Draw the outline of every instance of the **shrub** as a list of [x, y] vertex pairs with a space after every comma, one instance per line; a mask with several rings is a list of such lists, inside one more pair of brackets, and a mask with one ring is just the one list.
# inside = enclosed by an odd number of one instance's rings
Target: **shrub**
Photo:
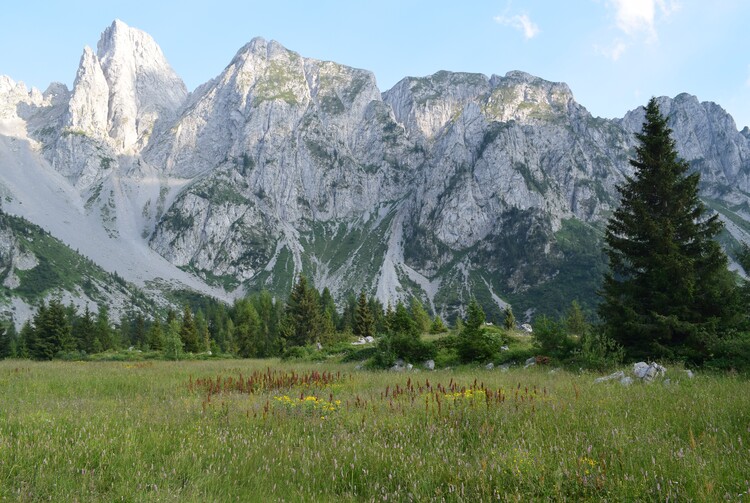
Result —
[[533, 334], [537, 346], [540, 352], [554, 357], [560, 359], [564, 359], [571, 355], [575, 347], [575, 342], [569, 337], [565, 328], [562, 323], [557, 322], [545, 316], [543, 316], [536, 321]]
[[580, 342], [580, 346], [574, 358], [575, 362], [584, 367], [598, 370], [602, 370], [616, 366], [622, 362], [625, 354], [624, 348], [613, 339], [604, 334], [606, 333], [588, 330], [581, 335]]
[[479, 329], [480, 330], [465, 330], [459, 338], [458, 353], [462, 361], [466, 363], [471, 362], [487, 362], [495, 359], [500, 351], [500, 347], [504, 344], [504, 339], [498, 332]]

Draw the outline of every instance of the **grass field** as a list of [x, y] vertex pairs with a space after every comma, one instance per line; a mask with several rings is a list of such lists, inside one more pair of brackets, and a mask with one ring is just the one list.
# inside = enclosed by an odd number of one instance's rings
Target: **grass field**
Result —
[[180, 362], [0, 362], [0, 499], [26, 501], [441, 501], [535, 501], [556, 500], [579, 501], [750, 501], [750, 382], [740, 377], [700, 375], [693, 379], [673, 370], [670, 384], [593, 384], [593, 374], [576, 375], [543, 367], [507, 371], [476, 369], [395, 373], [355, 371], [352, 364], [288, 364], [277, 361], [224, 360]]

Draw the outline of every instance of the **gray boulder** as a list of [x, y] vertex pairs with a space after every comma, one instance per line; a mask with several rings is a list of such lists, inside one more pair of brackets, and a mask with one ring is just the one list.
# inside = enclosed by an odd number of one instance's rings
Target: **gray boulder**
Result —
[[489, 370], [493, 370], [494, 368], [494, 363], [491, 362], [486, 365], [485, 364], [485, 369]]
[[620, 380], [626, 377], [624, 372], [622, 371], [618, 371], [606, 376], [600, 377], [594, 380], [595, 383], [608, 382], [606, 381], [616, 380]]
[[434, 360], [426, 360], [423, 365], [425, 369], [430, 370], [434, 370], [435, 368], [435, 364]]

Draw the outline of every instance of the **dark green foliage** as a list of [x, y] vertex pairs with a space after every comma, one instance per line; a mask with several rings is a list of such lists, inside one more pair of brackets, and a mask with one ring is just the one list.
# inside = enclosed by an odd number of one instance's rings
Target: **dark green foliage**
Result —
[[193, 353], [198, 353], [203, 351], [197, 328], [190, 308], [186, 305], [183, 310], [183, 314], [179, 332], [183, 347], [186, 352]]
[[750, 332], [728, 333], [720, 339], [713, 341], [710, 347], [710, 356], [706, 362], [706, 366], [713, 368], [724, 370], [732, 370], [746, 372], [750, 372]]
[[466, 363], [475, 361], [480, 362], [486, 362], [494, 359], [499, 351], [503, 343], [502, 339], [497, 333], [484, 330], [485, 316], [484, 312], [474, 297], [472, 298], [467, 308], [467, 316], [458, 338], [458, 351], [461, 361]]
[[159, 351], [163, 350], [165, 345], [165, 337], [163, 328], [161, 323], [157, 318], [151, 325], [147, 333], [147, 345], [150, 350]]
[[96, 337], [96, 329], [93, 316], [88, 307], [88, 305], [86, 305], [83, 315], [77, 317], [73, 325], [73, 331], [78, 345], [78, 349], [87, 353], [94, 353], [94, 341]]
[[31, 358], [38, 360], [51, 360], [59, 353], [67, 353], [76, 349], [65, 307], [57, 300], [52, 299], [47, 306], [43, 302], [33, 320], [33, 337], [30, 342], [29, 351]]
[[98, 353], [99, 352], [115, 348], [116, 346], [114, 338], [114, 332], [110, 324], [108, 308], [104, 305], [100, 305], [98, 311], [94, 327], [94, 338], [92, 352]]
[[8, 330], [6, 326], [0, 325], [0, 359], [8, 358], [12, 356], [12, 341]]
[[359, 337], [374, 337], [375, 333], [375, 322], [364, 289], [360, 293], [357, 304], [355, 314], [355, 322], [352, 330], [353, 334]]
[[307, 280], [304, 275], [300, 275], [297, 282], [293, 288], [288, 300], [286, 310], [286, 321], [287, 325], [286, 338], [287, 346], [302, 346], [325, 339], [327, 328], [321, 315], [317, 291], [308, 285]]
[[637, 139], [636, 158], [630, 161], [636, 172], [620, 189], [621, 203], [608, 223], [605, 239], [610, 268], [604, 279], [602, 291], [603, 300], [599, 312], [609, 334], [624, 347], [630, 358], [674, 358], [700, 362], [708, 356], [710, 342], [716, 335], [719, 326], [728, 327], [734, 325], [739, 311], [737, 289], [727, 267], [727, 259], [715, 239], [723, 227], [717, 215], [707, 217], [706, 209], [698, 197], [699, 173], [688, 174], [689, 165], [678, 157], [666, 119], [661, 115], [656, 99], [651, 99], [646, 108], [646, 121]]
[[568, 334], [564, 322], [559, 322], [543, 315], [535, 321], [533, 335], [539, 351], [542, 355], [554, 357], [558, 359], [564, 359], [571, 355], [575, 347], [575, 343]]
[[440, 316], [436, 315], [432, 321], [429, 332], [432, 334], [437, 334], [444, 333], [448, 331], [448, 329], [443, 322]]
[[373, 361], [377, 367], [389, 367], [398, 358], [411, 363], [419, 363], [434, 357], [434, 346], [428, 342], [422, 340], [416, 324], [404, 304], [399, 302], [394, 310], [388, 314], [388, 322], [389, 332], [378, 340], [378, 351]]

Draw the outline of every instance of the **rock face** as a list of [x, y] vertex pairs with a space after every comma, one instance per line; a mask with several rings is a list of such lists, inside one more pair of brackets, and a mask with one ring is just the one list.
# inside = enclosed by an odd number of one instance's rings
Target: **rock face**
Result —
[[[628, 161], [644, 118], [641, 108], [612, 121], [593, 117], [575, 100], [569, 87], [520, 72], [489, 76], [442, 71], [428, 77], [408, 77], [382, 94], [371, 72], [304, 57], [274, 42], [256, 38], [240, 49], [221, 74], [189, 94], [151, 37], [116, 20], [103, 34], [95, 52], [85, 47], [72, 92], [55, 84], [43, 94], [5, 77], [0, 77], [0, 134], [26, 139], [66, 181], [86, 215], [99, 221], [112, 239], [138, 240], [177, 266], [225, 288], [269, 289], [285, 297], [296, 273], [304, 271], [320, 289], [327, 286], [338, 299], [364, 288], [386, 302], [418, 295], [428, 307], [446, 317], [459, 312], [473, 293], [491, 317], [500, 318], [507, 301], [528, 319], [536, 309], [560, 309], [569, 297], [592, 302], [603, 271], [601, 236], [606, 217], [618, 203], [616, 187], [632, 171]], [[702, 194], [707, 204], [727, 221], [728, 241], [749, 240], [746, 224], [750, 217], [750, 130], [738, 131], [732, 118], [717, 105], [685, 94], [659, 101], [669, 119], [680, 154], [702, 175]]]

